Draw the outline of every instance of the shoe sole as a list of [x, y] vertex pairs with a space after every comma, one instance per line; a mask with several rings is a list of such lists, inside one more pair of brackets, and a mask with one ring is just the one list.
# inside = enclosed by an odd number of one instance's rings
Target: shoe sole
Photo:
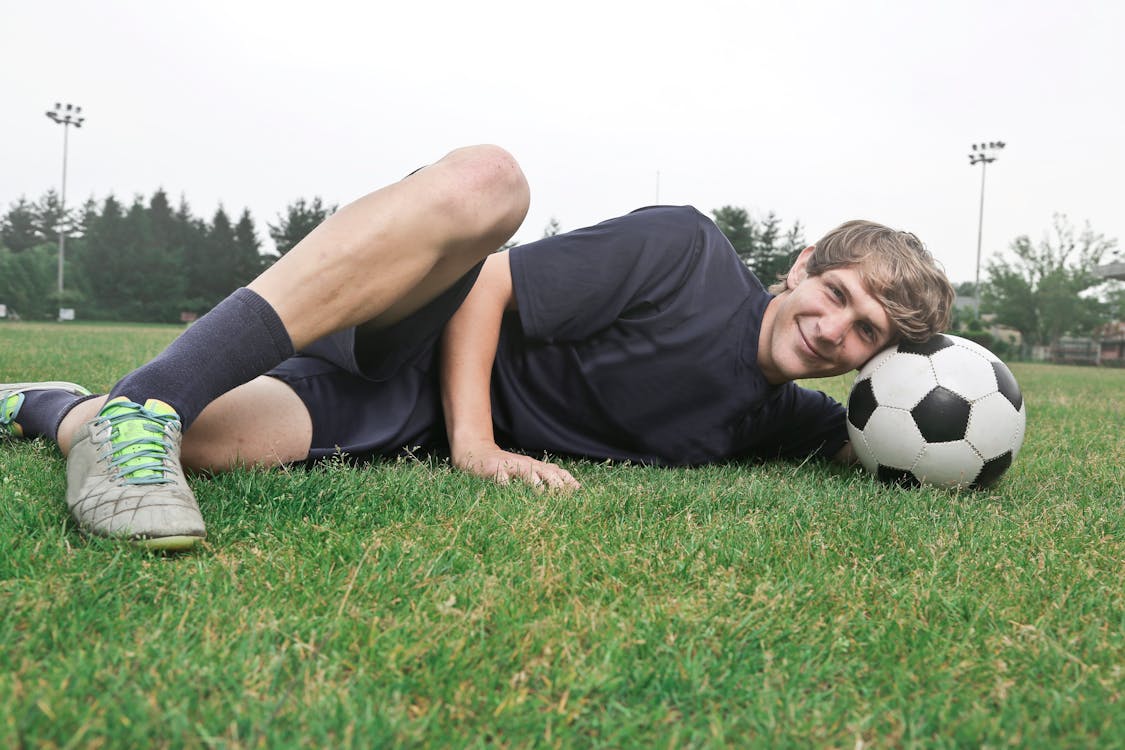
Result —
[[181, 535], [155, 538], [143, 538], [128, 540], [133, 544], [155, 551], [184, 551], [192, 549], [203, 541], [203, 537]]
[[95, 533], [81, 527], [77, 530], [81, 536], [91, 539], [98, 539], [122, 543], [143, 548], [154, 551], [185, 551], [190, 550], [198, 546], [205, 540], [205, 536], [187, 535], [172, 535], [160, 537], [137, 537], [106, 535]]
[[41, 381], [35, 382], [0, 384], [0, 390], [7, 391], [50, 390], [63, 390], [78, 396], [91, 395], [90, 391], [84, 387], [75, 383], [63, 381]]

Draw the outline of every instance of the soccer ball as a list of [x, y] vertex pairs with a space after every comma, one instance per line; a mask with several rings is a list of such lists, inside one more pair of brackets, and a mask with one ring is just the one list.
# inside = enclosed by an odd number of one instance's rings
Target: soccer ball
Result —
[[991, 486], [1009, 468], [1023, 443], [1027, 412], [1019, 386], [1007, 366], [984, 347], [958, 336], [938, 335], [921, 344], [905, 342], [879, 353], [860, 370], [848, 400], [847, 427], [853, 448], [865, 468], [883, 481], [904, 486], [930, 485], [981, 488]]

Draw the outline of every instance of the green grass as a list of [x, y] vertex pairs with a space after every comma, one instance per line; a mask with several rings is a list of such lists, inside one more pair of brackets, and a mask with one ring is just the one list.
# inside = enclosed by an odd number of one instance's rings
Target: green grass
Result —
[[[585, 487], [571, 496], [538, 495], [520, 487], [503, 488], [452, 472], [443, 463], [403, 461], [357, 469], [335, 464], [311, 471], [246, 471], [193, 482], [209, 525], [208, 544], [196, 554], [166, 557], [78, 535], [64, 510], [64, 463], [53, 446], [29, 441], [0, 449], [0, 747], [348, 747], [401, 746], [788, 747], [1125, 747], [1125, 451], [1125, 372], [1024, 364], [1013, 366], [1029, 404], [1029, 431], [1021, 456], [998, 486], [987, 492], [908, 491], [880, 485], [861, 474], [828, 466], [777, 464], [672, 470], [580, 463], [568, 465]], [[160, 349], [177, 331], [170, 327], [130, 327], [129, 348], [108, 327], [0, 324], [0, 380], [69, 377], [99, 390]], [[839, 378], [825, 388], [843, 399], [851, 378]]]

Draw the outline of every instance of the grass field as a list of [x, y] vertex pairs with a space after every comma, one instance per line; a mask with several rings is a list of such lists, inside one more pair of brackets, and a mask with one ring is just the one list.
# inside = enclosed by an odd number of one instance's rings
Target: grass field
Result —
[[[671, 471], [585, 463], [568, 465], [585, 487], [571, 496], [542, 495], [461, 476], [437, 461], [286, 471], [247, 471], [193, 482], [210, 529], [206, 548], [194, 554], [167, 557], [77, 535], [64, 507], [64, 463], [55, 448], [35, 440], [0, 448], [0, 747], [533, 747], [1125, 747], [1125, 372], [1015, 364], [1029, 407], [1028, 437], [1016, 465], [992, 491], [963, 493], [887, 488], [858, 473], [826, 466], [774, 464]], [[69, 378], [100, 389], [160, 349], [177, 331], [170, 327], [130, 327], [127, 346], [112, 327], [0, 324], [0, 381]], [[843, 400], [851, 376], [828, 382], [826, 389]]]

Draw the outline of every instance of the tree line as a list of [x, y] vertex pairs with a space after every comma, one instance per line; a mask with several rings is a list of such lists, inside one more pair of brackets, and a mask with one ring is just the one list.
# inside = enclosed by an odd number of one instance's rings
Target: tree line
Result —
[[[111, 195], [99, 204], [92, 199], [79, 209], [64, 211], [53, 189], [34, 202], [21, 197], [0, 218], [0, 303], [26, 320], [53, 319], [59, 307], [77, 307], [82, 319], [160, 322], [180, 321], [182, 313], [202, 314], [287, 252], [337, 208], [318, 198], [295, 200], [267, 226], [276, 252], [263, 252], [251, 213], [245, 208], [234, 221], [221, 205], [207, 221], [194, 215], [184, 198], [174, 208], [162, 189], [146, 199], [138, 195], [128, 206]], [[996, 253], [987, 264], [981, 290], [981, 317], [1019, 330], [1026, 347], [1051, 344], [1063, 335], [1089, 335], [1110, 321], [1125, 319], [1125, 293], [1120, 282], [1106, 282], [1094, 269], [1115, 258], [1116, 241], [1085, 227], [1077, 230], [1065, 216], [1056, 216], [1052, 232], [1037, 243], [1022, 235], [1013, 240], [1007, 253]], [[799, 220], [787, 225], [772, 211], [757, 220], [744, 208], [728, 204], [712, 211], [712, 216], [742, 260], [767, 286], [787, 271], [806, 241]], [[60, 300], [56, 287], [59, 227], [65, 234], [65, 290]], [[975, 332], [983, 327], [974, 310], [960, 309], [955, 318], [955, 327]], [[561, 232], [559, 222], [553, 216], [543, 236]], [[976, 296], [972, 283], [958, 285], [961, 295]]]
[[[99, 204], [89, 199], [80, 209], [63, 211], [57, 194], [52, 189], [36, 202], [20, 198], [0, 218], [0, 302], [12, 313], [26, 320], [54, 319], [60, 307], [77, 308], [82, 319], [149, 322], [179, 322], [183, 313], [203, 314], [238, 287], [244, 285], [292, 247], [336, 208], [316, 200], [297, 200], [268, 227], [278, 254], [263, 253], [251, 213], [245, 208], [234, 221], [221, 205], [208, 220], [195, 216], [184, 198], [174, 208], [164, 190], [158, 190], [148, 199], [138, 196], [128, 206], [111, 195]], [[60, 298], [57, 286], [59, 228], [65, 236], [64, 291]]]

